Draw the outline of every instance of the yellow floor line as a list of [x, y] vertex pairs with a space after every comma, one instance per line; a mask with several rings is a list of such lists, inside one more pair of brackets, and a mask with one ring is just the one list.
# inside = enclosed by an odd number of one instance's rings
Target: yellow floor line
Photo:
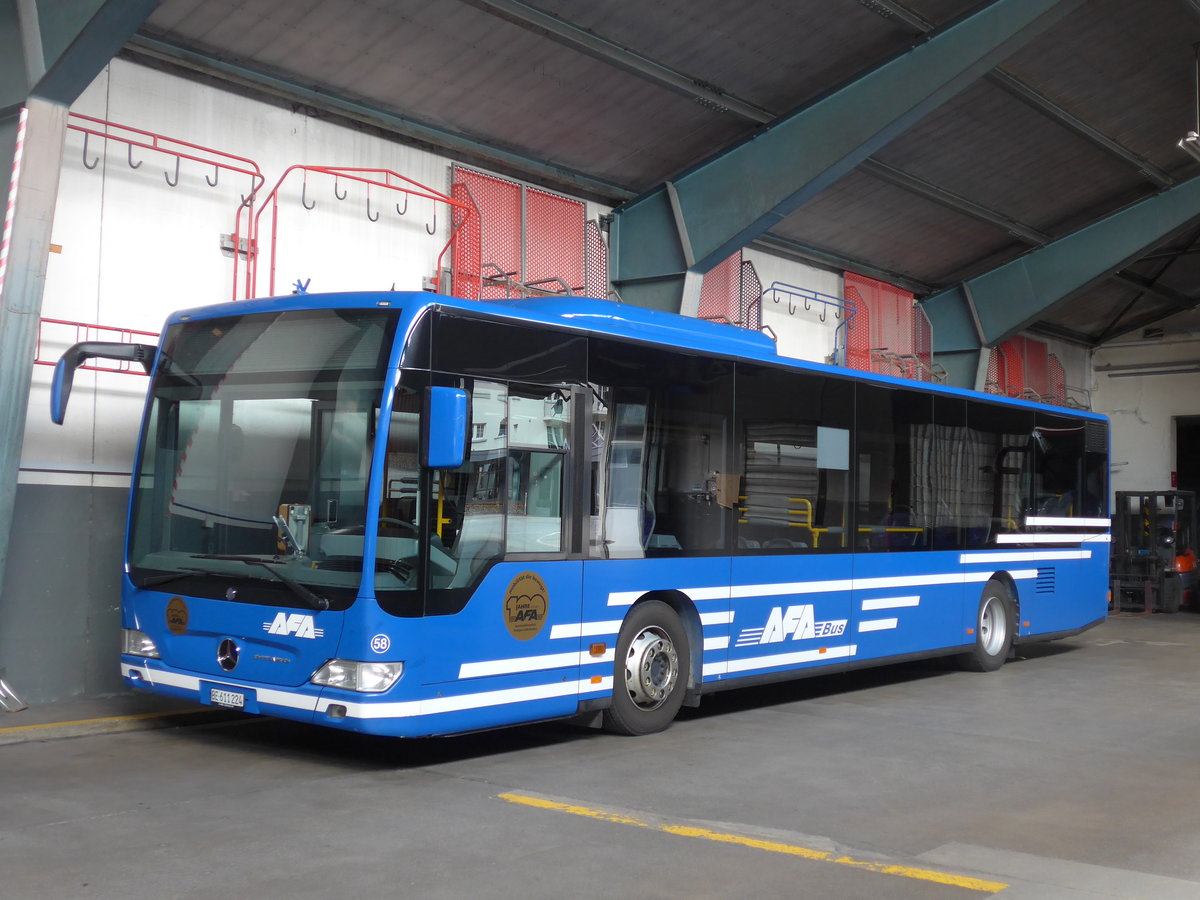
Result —
[[748, 847], [754, 849], [845, 865], [881, 874], [892, 875], [988, 893], [997, 893], [1009, 887], [1007, 883], [989, 881], [968, 876], [890, 863], [867, 861], [792, 844], [743, 836], [686, 825], [666, 823], [656, 824], [625, 813], [618, 813], [516, 793], [499, 794], [499, 799], [530, 807], [561, 812], [599, 820], [650, 828], [670, 834]]
[[178, 710], [180, 711], [147, 713], [64, 721], [59, 721], [39, 724], [7, 727], [0, 728], [0, 734], [26, 732], [46, 729], [81, 726], [111, 722], [132, 721], [183, 715], [189, 715], [204, 712], [208, 710]]

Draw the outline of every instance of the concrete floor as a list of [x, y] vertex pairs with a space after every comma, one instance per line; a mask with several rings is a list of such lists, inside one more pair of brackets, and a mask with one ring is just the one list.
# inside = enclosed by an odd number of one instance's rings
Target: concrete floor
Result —
[[1072, 640], [1023, 648], [1022, 658], [989, 675], [958, 672], [936, 661], [715, 695], [659, 735], [625, 739], [556, 723], [452, 739], [410, 742], [365, 738], [272, 720], [195, 716], [165, 729], [61, 738], [62, 731], [22, 725], [21, 714], [0, 718], [0, 802], [0, 898], [422, 897], [449, 898], [676, 897], [1002, 898], [1200, 898], [1200, 615], [1121, 617]]

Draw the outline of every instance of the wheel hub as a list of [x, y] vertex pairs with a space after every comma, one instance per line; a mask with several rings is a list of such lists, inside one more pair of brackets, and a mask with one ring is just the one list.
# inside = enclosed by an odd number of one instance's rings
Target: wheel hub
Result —
[[1004, 617], [1003, 605], [995, 598], [990, 597], [986, 600], [980, 615], [979, 626], [980, 642], [985, 652], [994, 655], [999, 652], [1005, 640], [1007, 632], [1007, 624]]
[[662, 705], [670, 695], [678, 678], [679, 669], [677, 652], [669, 636], [660, 628], [652, 627], [646, 629], [636, 636], [630, 644], [625, 661], [626, 686], [632, 700], [640, 709], [653, 710]]

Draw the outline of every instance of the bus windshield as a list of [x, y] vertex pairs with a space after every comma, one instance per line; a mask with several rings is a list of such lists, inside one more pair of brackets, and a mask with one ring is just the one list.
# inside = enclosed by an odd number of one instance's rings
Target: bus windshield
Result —
[[[164, 335], [136, 474], [129, 545], [130, 579], [140, 587], [171, 586], [192, 595], [275, 605], [345, 608], [353, 600], [361, 578], [370, 465], [396, 314], [383, 310], [323, 309], [228, 317], [175, 325]], [[395, 541], [390, 588], [401, 590], [412, 577], [403, 557], [417, 557], [416, 539]]]

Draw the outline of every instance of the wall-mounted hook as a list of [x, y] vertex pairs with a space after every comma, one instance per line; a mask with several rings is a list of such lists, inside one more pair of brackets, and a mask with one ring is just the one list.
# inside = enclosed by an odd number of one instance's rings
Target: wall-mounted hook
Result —
[[371, 213], [370, 194], [369, 187], [368, 185], [366, 198], [367, 204], [367, 217], [372, 223], [378, 220], [380, 213], [376, 212], [373, 217]]
[[307, 183], [307, 179], [305, 176], [302, 186], [302, 206], [307, 210], [312, 210], [315, 206], [315, 200], [311, 202], [307, 202], [306, 195]]
[[164, 170], [164, 178], [167, 184], [172, 187], [177, 186], [179, 181], [180, 157], [176, 157], [175, 176], [174, 182], [172, 181], [168, 173]]
[[87, 169], [95, 169], [101, 159], [98, 155], [93, 162], [89, 164], [87, 160], [88, 150], [88, 145], [89, 133], [85, 131], [84, 134], [84, 138], [82, 158], [83, 164]]
[[241, 195], [241, 205], [245, 208], [250, 208], [255, 198], [258, 188], [254, 186], [253, 175], [251, 178], [252, 188], [249, 195]]
[[409, 199], [410, 194], [409, 196], [408, 192], [404, 192], [404, 206], [403, 211], [400, 207], [399, 203], [396, 204], [396, 208], [397, 212], [400, 216], [404, 216], [407, 211]]
[[812, 298], [805, 296], [804, 299], [804, 307], [805, 311], [811, 311], [811, 304]]
[[216, 187], [218, 183], [220, 169], [218, 165], [214, 165], [214, 171], [213, 178], [210, 180], [206, 174], [205, 179], [210, 186]]
[[337, 200], [344, 200], [348, 194], [348, 190], [343, 190], [340, 194], [338, 191], [338, 178], [339, 177], [335, 176], [334, 190], [334, 194]]
[[819, 321], [822, 323], [825, 323], [828, 310], [828, 306], [823, 306], [820, 314]]
[[428, 234], [433, 235], [436, 233], [437, 227], [437, 215], [436, 208], [435, 206], [433, 218], [432, 225], [426, 225], [426, 230]]
[[137, 169], [142, 165], [143, 161], [134, 162], [132, 155], [133, 144], [129, 144], [128, 147], [127, 157], [129, 166], [133, 169]]
[[788, 307], [789, 315], [794, 315], [796, 311], [796, 307], [794, 302], [789, 296]]

